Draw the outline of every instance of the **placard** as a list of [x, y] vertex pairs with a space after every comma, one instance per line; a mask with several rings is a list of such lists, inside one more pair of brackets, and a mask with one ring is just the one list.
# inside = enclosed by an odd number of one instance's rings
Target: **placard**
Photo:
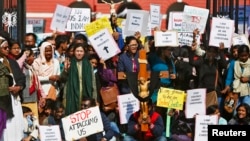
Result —
[[198, 114], [201, 115], [205, 115], [206, 113], [206, 90], [205, 88], [203, 89], [195, 89], [187, 90], [186, 104], [185, 108], [185, 112], [186, 118], [194, 118], [194, 116]]
[[[193, 42], [193, 33], [191, 32], [178, 32], [178, 37], [179, 45], [182, 46], [186, 46], [184, 45], [189, 46], [191, 47]], [[198, 45], [200, 44], [200, 35], [198, 35], [195, 37]]]
[[170, 108], [181, 110], [183, 110], [184, 100], [185, 96], [185, 92], [184, 91], [172, 89], [166, 88], [161, 87], [158, 92], [157, 102], [157, 106], [161, 107]]
[[130, 94], [118, 95], [118, 102], [119, 110], [120, 124], [124, 124], [128, 123], [128, 121], [130, 117], [134, 112], [138, 111], [140, 107], [139, 105], [139, 101], [131, 92]]
[[60, 129], [58, 125], [52, 125], [48, 126], [40, 125], [39, 128], [40, 140], [43, 141], [62, 141], [61, 136]]
[[237, 35], [232, 38], [232, 42], [233, 46], [238, 45], [244, 45], [244, 44], [250, 47], [249, 45], [249, 41], [245, 34], [241, 34], [243, 35]]
[[[30, 18], [27, 18], [26, 23], [26, 25], [32, 25], [32, 29], [33, 27], [32, 31], [34, 31], [31, 33], [44, 33], [44, 31], [45, 22], [44, 21], [46, 20], [42, 19]], [[30, 32], [25, 32], [28, 33]]]
[[99, 108], [100, 107], [96, 106], [94, 107], [93, 107], [76, 112], [66, 117], [62, 118], [63, 129], [65, 134], [65, 138], [67, 141], [76, 140], [97, 133], [102, 132], [104, 128]]
[[182, 26], [183, 16], [183, 12], [170, 12], [169, 17], [168, 26], [168, 30], [175, 30], [179, 32], [182, 32]]
[[208, 141], [208, 125], [218, 125], [218, 115], [196, 115], [195, 120], [195, 134], [194, 141]]
[[55, 11], [53, 15], [53, 17], [51, 23], [50, 29], [56, 31], [61, 32], [65, 32], [66, 25], [69, 18], [69, 16], [71, 12], [71, 8], [58, 4], [57, 5]]
[[85, 25], [84, 27], [86, 31], [86, 33], [89, 37], [95, 34], [101, 30], [105, 29], [106, 27], [110, 33], [114, 33], [113, 32], [109, 19], [107, 17], [103, 17], [101, 18], [100, 18], [90, 23]]
[[196, 29], [198, 28], [200, 32], [200, 34], [203, 34], [205, 30], [208, 17], [209, 13], [209, 10], [207, 9], [191, 6], [185, 5], [184, 8], [183, 16], [182, 29], [183, 32], [192, 32]]
[[161, 15], [161, 9], [160, 5], [154, 4], [150, 4], [150, 17], [149, 15], [150, 19], [150, 27], [153, 28], [157, 27], [160, 28], [161, 26], [161, 18], [162, 20]]
[[222, 41], [224, 43], [224, 47], [226, 48], [230, 48], [232, 43], [232, 39], [234, 31], [234, 21], [229, 19], [226, 19], [214, 17], [212, 19], [211, 30], [210, 35], [209, 46], [212, 46], [219, 47], [219, 45]]
[[137, 32], [139, 31], [140, 32], [142, 36], [147, 36], [147, 26], [149, 18], [149, 13], [148, 11], [140, 10], [134, 10], [128, 9], [127, 12], [126, 21], [126, 25], [124, 29], [124, 32], [125, 36], [132, 36]]
[[98, 55], [100, 59], [106, 60], [120, 53], [121, 52], [117, 44], [112, 36], [109, 32], [107, 28], [106, 28], [89, 37], [89, 39], [94, 48]]
[[66, 29], [66, 31], [85, 31], [85, 27], [84, 29], [85, 24], [86, 24], [90, 23], [91, 19], [91, 10], [88, 8], [72, 8], [69, 18], [67, 22]]
[[168, 46], [173, 47], [178, 47], [179, 45], [178, 36], [177, 31], [168, 31], [164, 32], [160, 31], [156, 31], [154, 32], [155, 40], [155, 47], [164, 47]]

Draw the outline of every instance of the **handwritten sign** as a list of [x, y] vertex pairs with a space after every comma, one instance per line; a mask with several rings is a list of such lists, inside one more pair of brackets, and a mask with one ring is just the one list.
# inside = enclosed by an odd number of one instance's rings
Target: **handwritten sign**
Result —
[[160, 31], [156, 31], [154, 32], [155, 38], [155, 46], [158, 47], [164, 47], [168, 46], [175, 47], [179, 46], [178, 35], [176, 31], [168, 31], [164, 32]]
[[161, 18], [162, 20], [161, 16], [161, 12], [160, 14], [161, 9], [160, 5], [154, 4], [150, 4], [150, 22], [151, 26], [149, 27], [153, 28], [157, 27], [160, 28], [161, 24]]
[[89, 8], [72, 8], [71, 13], [67, 22], [66, 31], [85, 31], [84, 27], [86, 23], [87, 24], [90, 23], [91, 19], [91, 15], [90, 10]]
[[88, 109], [79, 111], [70, 115], [66, 117], [62, 118], [63, 127], [65, 135], [66, 140], [68, 141], [73, 140], [77, 140], [83, 137], [84, 137], [100, 132], [102, 132], [104, 127], [103, 126], [102, 120], [99, 108], [97, 105], [96, 107], [92, 107]]
[[39, 126], [40, 137], [41, 141], [61, 141], [62, 139], [61, 140], [61, 135], [60, 130], [58, 125], [55, 125], [51, 126]]
[[206, 113], [206, 101], [205, 103], [206, 95], [206, 89], [190, 89], [192, 90], [187, 90], [186, 106], [185, 111], [186, 118], [192, 118], [197, 114], [201, 115], [205, 115]]
[[179, 32], [183, 31], [182, 30], [183, 13], [184, 12], [170, 12], [169, 14], [168, 29], [169, 30], [175, 30]]
[[171, 89], [167, 88], [160, 88], [159, 92], [158, 93], [157, 102], [157, 106], [162, 107], [171, 108], [181, 110], [183, 109], [183, 105], [184, 101], [185, 93], [184, 91]]
[[237, 35], [232, 38], [232, 42], [233, 46], [238, 45], [245, 45], [249, 46], [249, 41], [246, 36], [247, 35], [243, 34], [241, 35]]
[[71, 12], [71, 8], [61, 5], [57, 4], [55, 11], [53, 15], [53, 16], [50, 28], [52, 30], [60, 32], [65, 32], [66, 25], [69, 18], [69, 16]]
[[98, 55], [101, 59], [106, 60], [120, 53], [121, 52], [117, 44], [112, 36], [109, 32], [107, 28], [106, 28], [89, 37], [89, 39], [94, 48]]
[[125, 124], [129, 122], [128, 121], [130, 117], [134, 112], [138, 111], [140, 106], [139, 107], [139, 102], [137, 98], [131, 93], [131, 94], [120, 95], [117, 97], [118, 99], [119, 112], [120, 122], [121, 124]]
[[148, 11], [140, 10], [134, 10], [128, 9], [127, 12], [126, 21], [126, 25], [124, 30], [124, 34], [127, 36], [131, 36], [135, 34], [134, 33], [138, 31], [140, 32], [142, 36], [146, 36], [147, 34], [147, 26], [149, 17], [149, 13]]
[[[193, 40], [193, 33], [191, 32], [178, 32], [178, 37], [179, 45], [182, 46], [186, 46], [184, 45], [191, 46], [192, 46]], [[200, 35], [198, 35], [195, 37], [197, 41], [197, 44], [200, 44]]]
[[195, 134], [194, 141], [208, 141], [208, 125], [217, 125], [218, 123], [218, 116], [216, 115], [196, 115], [195, 122]]
[[208, 17], [209, 13], [209, 10], [207, 9], [191, 6], [185, 5], [184, 8], [183, 16], [182, 29], [183, 32], [193, 32], [197, 27], [202, 35], [203, 32], [204, 33]]
[[86, 31], [86, 33], [89, 37], [95, 34], [101, 30], [105, 28], [107, 28], [110, 33], [114, 33], [113, 32], [109, 19], [107, 17], [103, 17], [101, 18], [100, 18], [90, 23], [85, 25], [84, 27]]
[[225, 47], [228, 48], [230, 48], [232, 43], [232, 38], [234, 31], [234, 21], [232, 20], [219, 18], [213, 17], [212, 20], [212, 24], [211, 28], [209, 44], [210, 46], [214, 46], [219, 47], [219, 45], [222, 41], [223, 42]]

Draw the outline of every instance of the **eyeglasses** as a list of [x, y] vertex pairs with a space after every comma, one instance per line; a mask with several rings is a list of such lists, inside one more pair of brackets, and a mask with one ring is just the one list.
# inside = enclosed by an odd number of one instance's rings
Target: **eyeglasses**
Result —
[[129, 44], [131, 45], [127, 45], [130, 47], [138, 47], [138, 44]]
[[4, 46], [6, 47], [0, 47], [5, 50], [9, 49], [9, 46]]

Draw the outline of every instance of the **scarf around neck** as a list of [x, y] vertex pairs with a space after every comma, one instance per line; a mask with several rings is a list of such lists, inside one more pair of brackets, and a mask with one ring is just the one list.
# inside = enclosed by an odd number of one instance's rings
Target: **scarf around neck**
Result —
[[71, 114], [79, 110], [80, 110], [80, 103], [82, 98], [85, 97], [93, 97], [93, 93], [92, 76], [92, 67], [90, 63], [86, 57], [83, 58], [82, 63], [82, 73], [81, 71], [82, 77], [82, 93], [80, 93], [80, 83], [77, 66], [77, 61], [75, 57], [74, 56], [71, 60], [71, 65], [69, 69], [68, 75], [68, 79], [66, 93], [66, 111], [65, 109], [66, 115], [67, 115]]

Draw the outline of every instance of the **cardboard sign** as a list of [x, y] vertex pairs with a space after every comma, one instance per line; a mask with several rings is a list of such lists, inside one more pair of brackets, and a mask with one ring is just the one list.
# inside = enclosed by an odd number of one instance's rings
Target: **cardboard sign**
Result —
[[183, 109], [184, 100], [185, 96], [185, 92], [184, 91], [172, 89], [166, 88], [161, 87], [158, 92], [157, 102], [157, 106], [161, 107], [170, 108], [181, 110]]
[[161, 9], [160, 5], [154, 4], [150, 4], [150, 27], [153, 28], [157, 27], [160, 28], [161, 26], [161, 18], [162, 20], [161, 15]]
[[67, 22], [66, 31], [85, 31], [84, 27], [86, 23], [87, 24], [90, 23], [91, 19], [91, 15], [90, 11], [92, 11], [88, 8], [72, 8], [71, 13]]
[[71, 12], [71, 8], [61, 5], [57, 4], [55, 11], [53, 15], [53, 17], [51, 23], [50, 29], [56, 31], [61, 32], [65, 32], [66, 25], [69, 18], [69, 16]]
[[201, 115], [205, 115], [206, 113], [206, 89], [190, 89], [192, 90], [187, 90], [187, 96], [186, 101], [185, 112], [186, 118], [195, 118], [193, 117], [197, 114]]
[[58, 125], [44, 126], [40, 125], [42, 126], [39, 126], [39, 130], [40, 136], [41, 141], [61, 141], [62, 139], [61, 140], [61, 135], [60, 130]]
[[101, 59], [106, 60], [120, 53], [121, 52], [117, 44], [112, 36], [109, 32], [107, 28], [104, 29], [89, 37], [89, 39], [94, 48], [98, 55]]
[[213, 17], [212, 20], [211, 30], [210, 35], [209, 46], [214, 46], [219, 47], [219, 45], [222, 41], [224, 43], [224, 47], [226, 48], [230, 48], [232, 43], [232, 39], [234, 31], [234, 21], [229, 19], [225, 19]]
[[109, 19], [107, 17], [103, 17], [101, 18], [96, 20], [90, 23], [85, 25], [84, 27], [86, 31], [86, 33], [89, 37], [95, 34], [101, 30], [107, 28], [110, 33], [114, 33], [113, 32]]
[[[193, 42], [193, 33], [191, 32], [178, 32], [178, 37], [179, 45], [181, 46], [185, 46], [186, 45], [191, 47]], [[200, 35], [198, 35], [195, 37], [197, 41], [197, 44], [200, 44]]]
[[86, 137], [93, 134], [97, 133], [102, 132], [104, 128], [99, 108], [97, 105], [96, 107], [92, 107], [88, 109], [82, 110], [72, 114], [66, 117], [62, 118], [63, 127], [65, 135], [65, 139], [68, 141], [73, 140], [77, 140], [81, 138]]
[[195, 134], [194, 141], [208, 141], [208, 125], [218, 125], [218, 116], [216, 115], [196, 115], [195, 120]]
[[127, 36], [132, 36], [136, 33], [135, 32], [139, 31], [140, 32], [142, 36], [146, 36], [147, 34], [147, 26], [149, 17], [149, 13], [148, 11], [140, 10], [134, 10], [128, 9], [127, 12], [126, 21], [126, 25], [124, 30], [124, 34]]
[[116, 98], [118, 98], [119, 114], [120, 120], [120, 124], [124, 124], [128, 123], [128, 121], [131, 115], [132, 114], [137, 111], [138, 111], [140, 106], [139, 105], [139, 101], [131, 92], [130, 94], [120, 95]]
[[175, 47], [179, 46], [178, 36], [177, 31], [168, 31], [164, 32], [160, 31], [156, 31], [154, 32], [155, 40], [155, 46], [158, 47], [167, 47], [165, 46]]
[[199, 29], [200, 33], [200, 34], [204, 33], [208, 17], [209, 13], [209, 10], [207, 9], [191, 6], [185, 5], [184, 8], [183, 16], [182, 29], [183, 32], [192, 32], [197, 28]]
[[237, 35], [232, 38], [232, 42], [233, 46], [238, 45], [244, 45], [244, 44], [248, 46], [249, 46], [249, 41], [245, 34], [241, 34], [243, 35]]
[[175, 30], [179, 32], [182, 32], [182, 26], [183, 16], [183, 12], [170, 12], [169, 16], [168, 29], [169, 30]]

